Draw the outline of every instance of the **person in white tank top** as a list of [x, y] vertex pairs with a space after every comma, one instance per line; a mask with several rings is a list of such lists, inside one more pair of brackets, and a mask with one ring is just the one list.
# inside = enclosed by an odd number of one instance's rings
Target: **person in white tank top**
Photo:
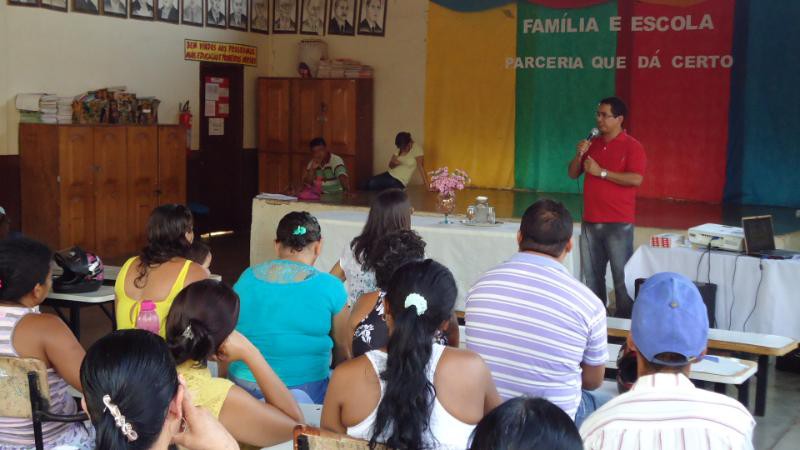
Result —
[[452, 274], [447, 268], [432, 260], [410, 262], [395, 271], [386, 292], [385, 315], [390, 335], [388, 347], [372, 351], [338, 366], [332, 375], [322, 412], [321, 425], [324, 429], [387, 445], [392, 448], [467, 449], [473, 429], [483, 416], [501, 403], [489, 370], [481, 358], [473, 352], [446, 347], [433, 343], [434, 332], [449, 321], [458, 291]]

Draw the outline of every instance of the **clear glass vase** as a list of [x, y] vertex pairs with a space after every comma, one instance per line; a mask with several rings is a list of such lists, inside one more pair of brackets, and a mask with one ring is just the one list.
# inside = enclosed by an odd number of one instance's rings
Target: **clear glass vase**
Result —
[[439, 193], [437, 200], [437, 211], [444, 214], [444, 221], [441, 223], [448, 224], [452, 223], [448, 216], [454, 212], [456, 205], [456, 200], [455, 193]]

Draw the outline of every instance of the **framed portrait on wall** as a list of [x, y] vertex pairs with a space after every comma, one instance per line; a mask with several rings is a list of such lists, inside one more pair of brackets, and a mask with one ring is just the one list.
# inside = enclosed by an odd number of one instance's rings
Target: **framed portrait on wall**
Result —
[[226, 28], [227, 24], [226, 15], [226, 0], [207, 0], [206, 11], [206, 27]]
[[67, 0], [41, 0], [41, 7], [44, 8], [60, 11], [67, 12], [68, 10]]
[[182, 0], [181, 17], [181, 21], [183, 24], [203, 27], [203, 0]]
[[298, 29], [298, 7], [297, 0], [273, 0], [273, 23], [272, 32], [277, 34], [284, 33], [297, 33]]
[[118, 17], [127, 18], [128, 12], [128, 7], [127, 0], [103, 0], [102, 14], [108, 16], [113, 16]]
[[248, 0], [228, 0], [228, 28], [244, 31], [247, 31], [248, 23], [248, 12], [247, 8], [248, 4]]
[[10, 5], [21, 6], [25, 6], [36, 7], [40, 6], [39, 1], [40, 0], [8, 0], [8, 4]]
[[359, 20], [357, 30], [359, 35], [380, 36], [385, 36], [385, 26], [387, 5], [385, 0], [360, 0]]
[[156, 19], [160, 21], [168, 22], [176, 24], [179, 23], [180, 12], [179, 7], [179, 0], [157, 0], [156, 9]]
[[72, 9], [73, 12], [77, 12], [97, 15], [99, 12], [98, 4], [98, 0], [73, 0]]
[[130, 0], [130, 17], [133, 18], [145, 20], [153, 20], [155, 15], [155, 11], [154, 7], [153, 0]]
[[338, 35], [353, 36], [355, 33], [355, 22], [357, 5], [355, 0], [330, 0], [330, 7], [327, 33], [331, 35]]
[[326, 0], [302, 0], [302, 6], [300, 16], [301, 23], [300, 28], [300, 34], [316, 35], [320, 36], [324, 35], [325, 27], [326, 4]]
[[269, 32], [269, 13], [268, 0], [251, 0], [250, 15], [251, 13], [250, 31], [259, 33], [268, 34]]

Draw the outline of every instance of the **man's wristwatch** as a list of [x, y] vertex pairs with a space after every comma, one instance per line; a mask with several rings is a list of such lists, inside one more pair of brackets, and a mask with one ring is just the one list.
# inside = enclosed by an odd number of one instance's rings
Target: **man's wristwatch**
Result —
[[608, 174], [608, 171], [604, 169], [601, 169], [600, 176], [601, 179], [606, 179]]

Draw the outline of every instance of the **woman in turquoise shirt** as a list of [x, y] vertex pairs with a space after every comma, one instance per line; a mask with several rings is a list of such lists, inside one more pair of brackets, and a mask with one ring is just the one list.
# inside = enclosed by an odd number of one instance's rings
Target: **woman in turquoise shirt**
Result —
[[[315, 269], [313, 265], [320, 253], [322, 244], [320, 226], [316, 219], [307, 212], [292, 212], [283, 217], [278, 225], [275, 246], [278, 258], [247, 268], [233, 287], [241, 299], [241, 311], [236, 329], [255, 345], [280, 378], [290, 389], [304, 391], [314, 403], [321, 404], [327, 389], [332, 352], [335, 343], [334, 361], [338, 362], [347, 359], [347, 326], [348, 312], [345, 306], [347, 295], [343, 284], [338, 278]], [[246, 365], [236, 362], [228, 369], [231, 380], [258, 398], [263, 398], [252, 374]]]

